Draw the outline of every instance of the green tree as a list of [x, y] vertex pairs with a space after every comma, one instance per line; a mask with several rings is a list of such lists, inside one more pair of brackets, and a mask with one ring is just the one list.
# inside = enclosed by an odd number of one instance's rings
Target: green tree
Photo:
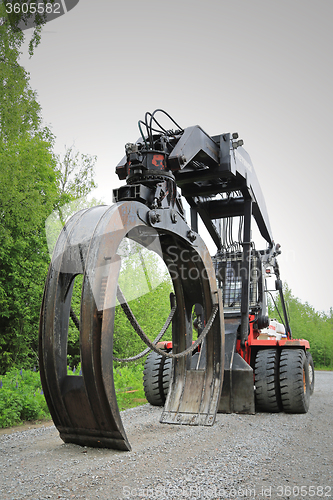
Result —
[[[36, 2], [32, 0], [28, 1], [20, 0], [6, 0], [4, 1], [0, 1], [0, 24], [7, 24], [14, 35], [19, 36], [23, 39], [22, 29], [26, 27], [34, 27], [33, 33], [29, 43], [29, 54], [33, 55], [34, 50], [40, 42], [42, 28], [45, 24], [47, 20], [46, 5], [55, 3], [55, 0], [40, 0]], [[37, 3], [44, 3], [45, 8], [38, 10], [38, 6]]]
[[57, 198], [56, 169], [56, 159], [52, 151], [53, 138], [49, 130], [41, 126], [41, 111], [34, 92], [30, 89], [28, 73], [17, 63], [22, 37], [20, 33], [13, 33], [6, 22], [0, 26], [0, 334], [0, 369], [2, 373], [15, 363], [29, 364], [29, 359], [37, 349], [37, 328], [42, 286], [49, 259], [43, 227], [46, 218], [52, 210]]
[[[35, 94], [30, 87], [28, 83], [28, 73], [18, 64], [18, 60], [20, 53], [20, 48], [24, 38], [22, 33], [13, 33], [7, 20], [0, 25], [0, 130], [0, 137], [2, 141], [12, 141], [32, 131], [36, 132], [39, 128], [41, 122], [40, 107], [36, 100]], [[4, 6], [0, 5], [0, 12]]]
[[[59, 197], [56, 206], [61, 222], [64, 224], [67, 218], [71, 215], [72, 208], [74, 205], [76, 211], [97, 204], [97, 200], [93, 199], [92, 202], [88, 202], [87, 195], [97, 186], [94, 180], [94, 170], [97, 159], [95, 156], [80, 153], [74, 149], [74, 145], [66, 148], [65, 153], [62, 157], [58, 156], [57, 166], [56, 170], [58, 182], [58, 191]], [[76, 202], [73, 206], [69, 204], [74, 201]]]
[[[310, 341], [310, 348], [315, 366], [323, 366], [333, 368], [333, 313], [331, 308], [329, 317], [326, 313], [316, 311], [313, 307], [306, 302], [302, 303], [298, 298], [294, 296], [286, 283], [284, 286], [284, 294], [289, 314], [290, 324], [292, 332], [293, 338], [304, 339]], [[269, 313], [271, 317], [275, 317], [279, 320], [279, 311], [282, 317], [282, 309], [279, 296], [274, 303], [270, 301]]]
[[[132, 241], [125, 239], [117, 253], [122, 255], [122, 263], [119, 278], [119, 285], [135, 316], [142, 329], [152, 341], [157, 336], [164, 324], [170, 312], [170, 293], [174, 291], [169, 274], [161, 259], [154, 252], [144, 248]], [[114, 352], [116, 357], [125, 358], [133, 356], [144, 350], [148, 346], [139, 338], [119, 304], [117, 305], [115, 315], [114, 338]], [[162, 340], [171, 340], [171, 325]]]
[[54, 210], [46, 220], [46, 227], [47, 241], [50, 255], [51, 256], [59, 234], [67, 220], [78, 211], [87, 208], [102, 204], [104, 203], [93, 197], [88, 199], [88, 196], [97, 186], [94, 180], [94, 168], [98, 157], [85, 154], [81, 154], [72, 147], [66, 148], [63, 156], [57, 155], [57, 165], [55, 170], [57, 182], [57, 191], [58, 195], [54, 206]]
[[[53, 151], [54, 139], [48, 128], [42, 126], [41, 108], [29, 83], [29, 75], [18, 63], [23, 36], [21, 32], [12, 30], [8, 20], [4, 16], [0, 25], [0, 373], [7, 371], [12, 365], [29, 366], [36, 364], [39, 314], [45, 280], [50, 259], [45, 232], [45, 222], [52, 213], [60, 223], [56, 237], [64, 221], [70, 214], [70, 209], [74, 212], [83, 207], [87, 194], [96, 186], [93, 179], [96, 157], [76, 153], [73, 147], [67, 149], [63, 158], [56, 156]], [[69, 209], [67, 205], [77, 199], [76, 206]], [[3, 13], [3, 4], [0, 4], [0, 20]], [[91, 200], [89, 204], [95, 204], [96, 200]]]
[[[97, 186], [94, 180], [94, 168], [98, 157], [79, 153], [73, 145], [65, 149], [65, 154], [57, 156], [57, 165], [55, 170], [57, 187], [57, 198], [54, 205], [54, 209], [47, 219], [45, 224], [48, 247], [50, 256], [51, 256], [59, 234], [67, 220], [78, 211], [87, 208], [101, 204], [103, 203], [95, 198], [88, 199], [88, 196]], [[68, 364], [73, 368], [80, 363], [80, 343], [79, 332], [73, 321], [69, 321], [67, 353]], [[72, 299], [72, 304], [73, 310], [78, 320], [80, 316], [80, 311], [82, 280], [82, 276], [80, 275], [75, 278]]]

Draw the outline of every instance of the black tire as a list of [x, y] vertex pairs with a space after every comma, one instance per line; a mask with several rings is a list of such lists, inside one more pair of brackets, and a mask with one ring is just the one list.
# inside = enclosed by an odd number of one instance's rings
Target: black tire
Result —
[[172, 372], [172, 359], [170, 358], [164, 358], [164, 362], [162, 378], [163, 389], [164, 397], [164, 404], [168, 394], [169, 388], [171, 382]]
[[306, 352], [306, 356], [309, 366], [309, 381], [310, 395], [312, 395], [314, 391], [314, 384], [315, 380], [314, 369], [314, 365], [312, 356], [310, 352], [308, 351]]
[[288, 413], [305, 413], [309, 410], [310, 396], [309, 371], [309, 365], [305, 353], [302, 349], [295, 349], [291, 348], [281, 350], [279, 376], [280, 374], [280, 388], [283, 410]]
[[165, 358], [153, 351], [148, 356], [145, 363], [143, 375], [144, 392], [147, 400], [151, 405], [158, 406], [164, 406], [170, 383], [172, 371], [172, 358]]
[[256, 389], [255, 393], [256, 409], [258, 411], [275, 412], [279, 412], [282, 408], [279, 385], [279, 353], [277, 349], [264, 349], [258, 351], [255, 360], [255, 385]]

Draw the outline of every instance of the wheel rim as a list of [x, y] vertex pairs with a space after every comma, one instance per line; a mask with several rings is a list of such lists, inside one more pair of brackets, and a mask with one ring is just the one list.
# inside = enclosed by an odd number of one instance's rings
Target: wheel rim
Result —
[[313, 369], [311, 364], [309, 362], [309, 382], [311, 386], [313, 382]]

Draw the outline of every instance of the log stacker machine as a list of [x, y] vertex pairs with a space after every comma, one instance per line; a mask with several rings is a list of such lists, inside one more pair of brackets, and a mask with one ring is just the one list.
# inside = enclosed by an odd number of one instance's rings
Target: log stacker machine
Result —
[[[250, 158], [237, 134], [208, 135], [198, 125], [183, 129], [163, 110], [155, 110], [138, 123], [141, 135], [137, 142], [125, 144], [126, 155], [116, 167], [116, 174], [127, 183], [114, 191], [114, 205], [100, 206], [78, 212], [66, 224], [57, 241], [46, 283], [40, 319], [40, 365], [43, 388], [52, 417], [64, 442], [128, 450], [130, 446], [119, 413], [113, 379], [113, 343], [115, 309], [118, 302], [136, 331], [148, 347], [142, 354], [152, 350], [145, 361], [144, 386], [147, 399], [151, 404], [164, 406], [160, 421], [168, 424], [213, 425], [217, 412], [253, 413], [257, 411], [307, 413], [314, 382], [314, 374], [309, 342], [303, 339], [293, 340], [277, 260], [281, 247], [274, 243], [263, 196]], [[124, 239], [131, 240], [159, 254], [168, 268], [173, 285], [170, 315], [160, 333], [153, 342], [145, 335], [132, 312], [118, 281], [122, 257], [119, 250]], [[67, 376], [67, 336], [70, 316], [75, 320], [80, 331], [82, 376]], [[282, 311], [280, 321], [268, 318], [266, 281], [273, 273]], [[71, 307], [73, 285], [77, 275], [83, 275], [80, 318], [76, 318]], [[251, 239], [251, 224], [253, 217], [268, 246], [258, 251]], [[199, 216], [217, 247], [212, 257], [198, 230]], [[171, 130], [162, 127], [157, 119], [158, 114], [167, 116], [176, 128]], [[160, 340], [172, 321], [172, 342]], [[186, 220], [182, 199], [190, 206], [190, 226]], [[234, 238], [236, 225], [238, 237]]]

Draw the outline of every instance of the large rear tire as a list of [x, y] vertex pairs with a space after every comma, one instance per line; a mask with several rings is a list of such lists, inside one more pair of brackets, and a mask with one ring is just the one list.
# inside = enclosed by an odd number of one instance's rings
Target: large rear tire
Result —
[[314, 366], [313, 359], [311, 353], [307, 351], [306, 354], [309, 366], [309, 379], [310, 395], [312, 395], [314, 391], [314, 383], [315, 379], [314, 370]]
[[291, 349], [285, 349], [281, 350], [279, 375], [280, 377], [280, 387], [283, 410], [287, 413], [305, 413], [309, 410], [310, 397], [309, 364], [304, 351], [301, 349]]
[[256, 407], [256, 411], [279, 412], [282, 408], [279, 385], [279, 353], [277, 349], [264, 349], [257, 352], [255, 363], [255, 385], [256, 389], [255, 393]]
[[172, 358], [165, 358], [153, 351], [148, 356], [145, 363], [143, 380], [144, 386], [144, 390], [147, 401], [152, 405], [157, 406], [164, 406], [170, 383], [171, 378], [172, 362]]

